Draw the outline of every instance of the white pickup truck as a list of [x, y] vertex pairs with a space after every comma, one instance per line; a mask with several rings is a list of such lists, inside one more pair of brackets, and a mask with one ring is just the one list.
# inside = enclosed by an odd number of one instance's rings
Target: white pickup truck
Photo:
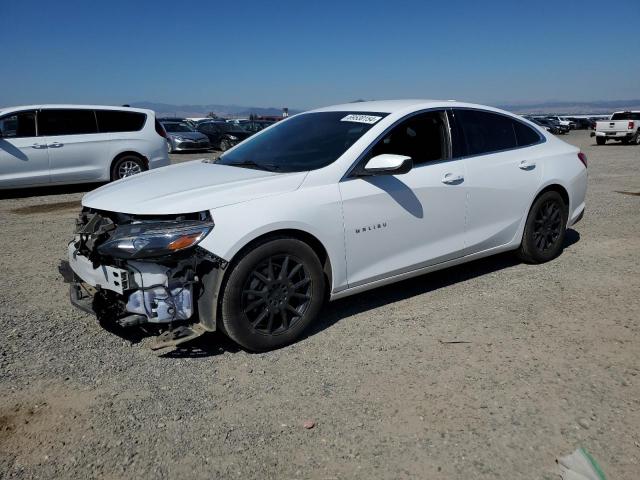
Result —
[[597, 145], [604, 145], [607, 140], [616, 140], [626, 144], [630, 143], [635, 144], [640, 144], [640, 111], [626, 111], [622, 112], [615, 112], [609, 120], [597, 121], [595, 134]]

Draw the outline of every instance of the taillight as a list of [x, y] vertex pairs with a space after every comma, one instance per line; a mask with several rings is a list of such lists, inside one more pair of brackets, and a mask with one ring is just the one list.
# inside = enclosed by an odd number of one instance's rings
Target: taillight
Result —
[[157, 120], [155, 120], [155, 129], [158, 134], [166, 139], [168, 139], [168, 136], [164, 128], [161, 123]]
[[633, 121], [629, 121], [628, 125], [628, 129], [634, 129], [634, 123]]
[[580, 161], [584, 164], [585, 168], [588, 166], [587, 157], [583, 152], [579, 152], [577, 155]]

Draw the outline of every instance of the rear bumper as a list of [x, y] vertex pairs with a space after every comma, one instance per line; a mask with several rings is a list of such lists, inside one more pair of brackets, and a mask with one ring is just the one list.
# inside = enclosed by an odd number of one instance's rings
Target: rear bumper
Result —
[[634, 132], [624, 131], [606, 132], [600, 131], [596, 131], [594, 135], [598, 137], [611, 138], [631, 138], [636, 133]]

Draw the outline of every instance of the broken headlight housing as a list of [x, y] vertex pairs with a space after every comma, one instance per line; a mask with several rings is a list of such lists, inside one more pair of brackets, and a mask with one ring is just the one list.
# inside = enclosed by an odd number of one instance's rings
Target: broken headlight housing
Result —
[[125, 259], [137, 259], [170, 255], [197, 245], [213, 228], [214, 224], [211, 220], [154, 220], [152, 221], [143, 221], [120, 225], [116, 228], [108, 239], [98, 247], [98, 252], [102, 255]]

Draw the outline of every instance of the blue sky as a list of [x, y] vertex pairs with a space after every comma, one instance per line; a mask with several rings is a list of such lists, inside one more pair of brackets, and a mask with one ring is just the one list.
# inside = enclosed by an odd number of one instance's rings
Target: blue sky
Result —
[[59, 102], [120, 104], [144, 100], [176, 104], [207, 103], [306, 108], [356, 99], [409, 98], [447, 98], [497, 104], [553, 100], [587, 101], [640, 98], [640, 0], [592, 1], [418, 1], [235, 1], [55, 1], [3, 0], [0, 9], [0, 43], [2, 47], [0, 66], [0, 105]]

